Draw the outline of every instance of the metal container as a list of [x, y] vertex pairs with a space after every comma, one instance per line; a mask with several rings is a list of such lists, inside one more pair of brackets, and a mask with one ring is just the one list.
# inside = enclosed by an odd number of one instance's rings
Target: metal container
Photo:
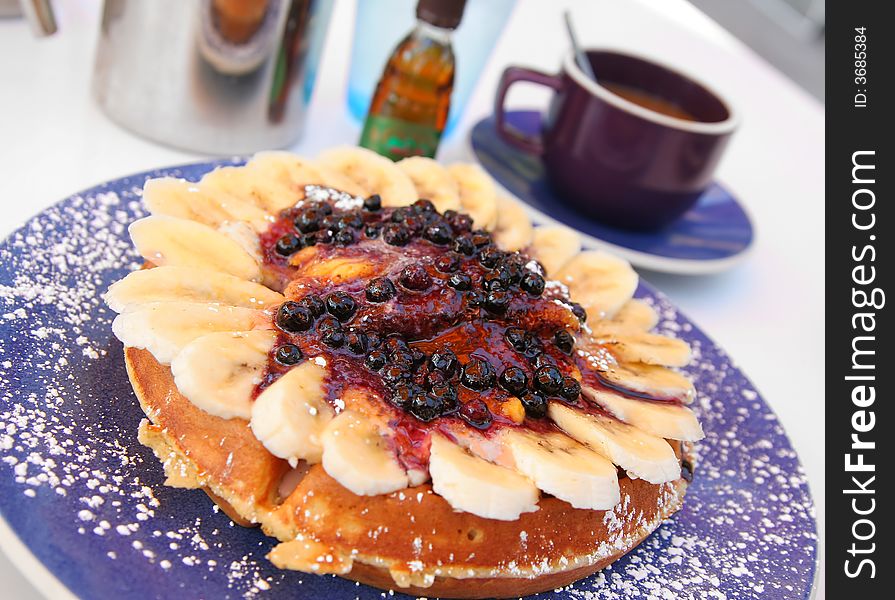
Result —
[[[301, 134], [334, 0], [105, 0], [94, 68], [93, 93], [106, 114], [119, 124], [147, 138], [184, 149], [222, 155], [250, 153], [261, 149], [286, 147], [296, 141]], [[30, 0], [44, 7], [31, 13], [47, 14], [45, 1]]]

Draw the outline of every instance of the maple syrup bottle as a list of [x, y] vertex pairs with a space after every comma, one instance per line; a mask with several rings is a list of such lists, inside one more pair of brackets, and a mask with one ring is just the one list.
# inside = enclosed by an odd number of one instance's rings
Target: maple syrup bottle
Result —
[[391, 54], [373, 96], [359, 144], [395, 161], [414, 155], [434, 157], [447, 120], [455, 72], [455, 62], [451, 39], [453, 31], [460, 23], [466, 0], [419, 0], [416, 11], [417, 25], [400, 43]]

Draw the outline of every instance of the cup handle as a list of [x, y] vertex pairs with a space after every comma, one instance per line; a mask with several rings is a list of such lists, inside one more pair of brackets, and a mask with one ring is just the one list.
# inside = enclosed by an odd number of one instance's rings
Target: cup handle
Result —
[[506, 68], [502, 74], [495, 99], [494, 110], [498, 135], [509, 144], [523, 151], [539, 155], [543, 153], [543, 143], [540, 135], [527, 135], [510, 126], [506, 122], [504, 106], [506, 96], [510, 88], [514, 83], [522, 81], [545, 86], [557, 91], [562, 89], [562, 79], [557, 75], [552, 75], [531, 69], [520, 67], [511, 66]]

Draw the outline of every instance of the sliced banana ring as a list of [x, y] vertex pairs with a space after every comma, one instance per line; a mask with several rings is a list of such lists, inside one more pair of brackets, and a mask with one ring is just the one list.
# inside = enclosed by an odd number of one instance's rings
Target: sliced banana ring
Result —
[[479, 166], [472, 164], [455, 164], [448, 167], [448, 171], [458, 186], [462, 210], [473, 219], [473, 228], [480, 229], [493, 230], [497, 223], [498, 214], [497, 205], [497, 192], [494, 184], [489, 176]]
[[404, 206], [412, 204], [419, 198], [415, 186], [409, 177], [390, 160], [368, 149], [356, 147], [341, 147], [323, 152], [318, 159], [318, 164], [349, 179], [362, 190], [364, 195], [380, 194], [384, 206]]
[[180, 179], [165, 177], [148, 180], [144, 186], [143, 201], [148, 210], [154, 215], [163, 215], [196, 221], [215, 228], [224, 223], [232, 221], [243, 221], [249, 223], [258, 232], [266, 230], [273, 219], [268, 213], [251, 203], [229, 195], [215, 193], [211, 190], [199, 188], [196, 184]]
[[185, 346], [199, 337], [219, 331], [234, 332], [251, 330], [256, 326], [269, 321], [264, 312], [247, 308], [177, 301], [149, 303], [142, 305], [131, 311], [119, 314], [112, 323], [113, 334], [127, 347], [146, 349], [162, 364], [170, 364]]
[[607, 383], [618, 387], [625, 391], [644, 394], [653, 398], [666, 399], [676, 399], [688, 404], [692, 402], [695, 396], [695, 390], [691, 381], [683, 375], [670, 369], [660, 366], [641, 363], [619, 363], [611, 365], [605, 370], [599, 372], [599, 376]]
[[579, 441], [590, 446], [597, 452], [624, 469], [631, 475], [655, 484], [673, 481], [680, 477], [680, 466], [673, 449], [664, 439], [646, 433], [633, 426], [606, 415], [587, 412], [569, 407], [558, 401], [551, 401], [548, 410], [549, 417], [565, 432]]
[[380, 433], [377, 427], [361, 414], [346, 409], [328, 423], [322, 434], [322, 463], [324, 470], [344, 487], [360, 496], [385, 494], [408, 487], [409, 483], [407, 473], [398, 461], [387, 440]]
[[471, 454], [465, 449], [438, 433], [432, 433], [429, 468], [434, 492], [441, 496], [454, 508], [485, 518], [510, 521], [516, 519], [523, 513], [536, 511], [539, 494], [537, 486], [528, 478], [510, 469], [494, 464]]
[[430, 200], [439, 212], [444, 212], [448, 210], [460, 210], [461, 208], [458, 186], [445, 167], [429, 157], [414, 156], [403, 159], [395, 164], [413, 181], [418, 197]]
[[578, 302], [586, 309], [591, 322], [612, 317], [625, 303], [631, 299], [637, 287], [638, 277], [636, 273], [626, 261], [602, 251], [586, 251], [578, 254], [555, 273], [555, 278], [567, 286], [572, 299]]
[[631, 398], [605, 390], [584, 386], [582, 392], [586, 398], [602, 407], [619, 420], [630, 424], [647, 433], [667, 439], [673, 439], [685, 441], [697, 441], [705, 437], [700, 424], [694, 413], [688, 408], [675, 403], [650, 401]]
[[172, 265], [204, 268], [231, 274], [244, 280], [259, 281], [261, 277], [260, 267], [256, 260], [245, 251], [241, 245], [226, 235], [207, 226], [193, 221], [165, 216], [150, 216], [132, 223], [129, 228], [130, 235], [138, 251], [144, 259], [158, 266]]
[[513, 252], [525, 249], [532, 243], [534, 228], [525, 210], [519, 202], [502, 195], [497, 195], [497, 202], [498, 213], [496, 227], [494, 231], [494, 238], [499, 247], [503, 250]]
[[295, 192], [301, 196], [306, 185], [316, 185], [333, 188], [347, 193], [354, 196], [360, 196], [364, 194], [364, 190], [348, 178], [315, 162], [292, 153], [281, 151], [258, 152], [247, 164], [251, 169], [261, 177], [271, 178]]
[[643, 300], [634, 298], [626, 302], [612, 318], [612, 322], [626, 327], [643, 331], [648, 331], [654, 328], [658, 324], [659, 316], [655, 309], [649, 304]]
[[132, 272], [112, 285], [103, 297], [112, 310], [119, 313], [128, 311], [149, 303], [182, 301], [201, 303], [217, 303], [228, 306], [263, 309], [280, 304], [285, 300], [282, 295], [261, 285], [221, 272], [197, 267], [164, 266]]
[[252, 415], [252, 393], [267, 366], [268, 355], [278, 335], [270, 329], [243, 332], [221, 332], [204, 335], [187, 344], [171, 363], [171, 369], [177, 389], [193, 404], [209, 414], [226, 419], [235, 418], [250, 419]]
[[542, 226], [534, 229], [531, 244], [528, 249], [528, 254], [543, 266], [548, 278], [555, 279], [557, 272], [581, 251], [581, 238], [574, 230], [563, 226]]
[[606, 346], [619, 361], [626, 362], [637, 362], [655, 365], [678, 367], [686, 366], [690, 362], [691, 354], [689, 345], [682, 340], [661, 335], [649, 333], [607, 321], [598, 321], [591, 325], [592, 330], [591, 337], [597, 343]]
[[256, 399], [251, 408], [251, 427], [255, 436], [275, 456], [289, 460], [294, 465], [300, 458], [314, 464], [320, 462], [323, 452], [321, 437], [324, 429], [334, 417], [334, 410], [325, 398], [324, 382], [327, 372], [325, 368], [310, 360], [292, 369], [268, 387]]

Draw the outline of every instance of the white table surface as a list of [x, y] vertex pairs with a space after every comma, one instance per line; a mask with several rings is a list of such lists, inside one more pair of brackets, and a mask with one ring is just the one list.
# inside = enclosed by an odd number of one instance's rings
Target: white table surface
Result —
[[[822, 528], [824, 476], [824, 108], [712, 21], [683, 0], [585, 0], [562, 2], [520, 0], [454, 136], [444, 141], [438, 158], [448, 161], [471, 157], [464, 133], [491, 110], [493, 94], [502, 68], [513, 63], [555, 71], [567, 47], [560, 19], [562, 6], [572, 7], [582, 45], [627, 48], [683, 67], [709, 82], [738, 106], [743, 120], [718, 172], [719, 178], [746, 204], [757, 225], [757, 240], [752, 254], [740, 265], [718, 276], [687, 277], [643, 273], [735, 358], [780, 417], [809, 475]], [[0, 20], [0, 237], [4, 237], [30, 216], [74, 192], [129, 173], [204, 158], [144, 141], [108, 121], [92, 100], [89, 90], [101, 0], [67, 0], [59, 9], [60, 34], [35, 40], [22, 20]], [[309, 155], [334, 144], [356, 142], [360, 127], [349, 119], [344, 99], [354, 8], [352, 0], [340, 0], [336, 5], [306, 134], [292, 150]], [[0, 580], [5, 598], [37, 598], [39, 593], [0, 552]], [[542, 106], [547, 96], [532, 87], [514, 90], [511, 105]], [[15, 560], [21, 568], [24, 559], [16, 552]]]

